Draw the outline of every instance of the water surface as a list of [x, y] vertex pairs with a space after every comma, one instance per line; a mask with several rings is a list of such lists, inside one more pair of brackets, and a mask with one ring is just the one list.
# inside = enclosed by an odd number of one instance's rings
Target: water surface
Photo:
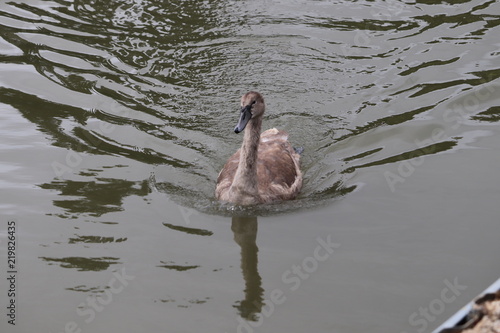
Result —
[[[56, 1], [12, 1], [0, 3], [0, 110], [2, 210], [2, 264], [6, 269], [7, 220], [17, 221], [19, 271], [16, 327], [0, 319], [2, 332], [116, 331], [217, 332], [429, 332], [498, 277], [499, 176], [500, 64], [500, 4], [494, 1], [171, 1]], [[264, 129], [275, 127], [289, 131], [293, 145], [303, 147], [304, 188], [297, 200], [249, 209], [218, 203], [213, 194], [216, 177], [225, 160], [240, 146], [242, 137], [232, 132], [238, 116], [239, 96], [250, 90], [260, 91], [267, 101]], [[2, 294], [3, 309], [9, 300]]]

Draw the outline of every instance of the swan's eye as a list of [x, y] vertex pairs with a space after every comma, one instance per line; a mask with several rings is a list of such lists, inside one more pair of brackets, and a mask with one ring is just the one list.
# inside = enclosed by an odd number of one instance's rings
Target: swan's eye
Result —
[[256, 103], [256, 100], [255, 100], [250, 104], [253, 105]]

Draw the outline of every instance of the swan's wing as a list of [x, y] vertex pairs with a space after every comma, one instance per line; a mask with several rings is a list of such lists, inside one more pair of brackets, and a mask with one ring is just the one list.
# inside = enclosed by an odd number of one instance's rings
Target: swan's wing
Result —
[[282, 141], [287, 142], [288, 138], [288, 134], [286, 131], [275, 129], [277, 128], [274, 128], [267, 130], [262, 133], [260, 138], [260, 142], [263, 143], [271, 141]]
[[285, 200], [295, 197], [302, 185], [302, 175], [299, 166], [300, 155], [295, 152], [293, 148], [287, 140], [288, 136], [287, 132], [271, 129], [262, 134], [259, 148], [257, 169], [259, 193], [263, 198], [267, 197], [271, 200], [278, 198]]

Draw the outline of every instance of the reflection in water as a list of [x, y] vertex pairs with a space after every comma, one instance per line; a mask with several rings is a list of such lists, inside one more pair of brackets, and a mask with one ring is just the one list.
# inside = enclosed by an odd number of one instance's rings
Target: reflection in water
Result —
[[500, 106], [494, 106], [496, 107], [491, 107], [487, 110], [479, 113], [475, 116], [472, 116], [471, 119], [474, 120], [490, 122], [499, 122], [500, 120]]
[[79, 285], [74, 287], [68, 288], [65, 289], [67, 290], [81, 292], [89, 294], [98, 294], [103, 293], [105, 289], [109, 289], [109, 286], [101, 287], [89, 287], [85, 285]]
[[99, 236], [78, 236], [75, 238], [69, 238], [68, 244], [85, 243], [112, 243], [116, 242], [117, 243], [127, 241], [127, 237], [123, 238], [105, 237]]
[[433, 144], [427, 146], [418, 148], [418, 149], [393, 156], [373, 162], [348, 168], [343, 171], [345, 173], [353, 172], [356, 169], [369, 167], [377, 165], [381, 165], [391, 163], [396, 163], [402, 161], [411, 159], [416, 158], [430, 154], [435, 154], [446, 151], [453, 148], [458, 143], [455, 141], [445, 141]]
[[199, 267], [201, 266], [197, 265], [177, 265], [170, 263], [172, 262], [166, 263], [168, 262], [161, 261], [162, 265], [158, 265], [157, 267], [160, 267], [173, 270], [180, 271], [185, 271], [198, 268]]
[[69, 181], [55, 180], [49, 184], [43, 184], [39, 186], [44, 189], [59, 190], [61, 196], [65, 198], [61, 200], [54, 200], [54, 206], [65, 209], [65, 214], [58, 217], [72, 218], [75, 214], [87, 214], [91, 216], [98, 217], [104, 214], [123, 210], [122, 205], [122, 201], [124, 197], [132, 195], [139, 195], [143, 196], [150, 192], [146, 181], [138, 182], [116, 179], [104, 179], [96, 178], [96, 180], [88, 182], [80, 181]]
[[242, 318], [249, 320], [257, 320], [256, 314], [260, 313], [263, 305], [263, 295], [264, 291], [261, 285], [261, 278], [258, 271], [258, 248], [256, 243], [258, 224], [257, 217], [233, 217], [231, 228], [234, 234], [234, 240], [241, 248], [241, 266], [243, 275], [245, 282], [245, 298], [239, 304], [235, 306], [239, 311]]
[[64, 268], [75, 268], [79, 271], [96, 271], [107, 270], [110, 265], [117, 264], [122, 264], [117, 260], [120, 258], [108, 257], [89, 258], [81, 257], [73, 257], [55, 258], [41, 257], [41, 259], [51, 264], [56, 263], [60, 263], [60, 266]]
[[210, 236], [214, 233], [211, 231], [202, 229], [186, 227], [172, 224], [164, 222], [163, 225], [173, 230], [175, 230], [187, 233], [187, 234], [191, 234], [205, 236]]

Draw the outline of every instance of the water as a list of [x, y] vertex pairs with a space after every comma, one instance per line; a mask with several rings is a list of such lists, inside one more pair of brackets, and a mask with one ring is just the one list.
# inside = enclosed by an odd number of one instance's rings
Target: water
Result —
[[[500, 135], [500, 82], [499, 3], [492, 1], [209, 1], [56, 1], [12, 1], [0, 3], [0, 109], [2, 209], [2, 270], [7, 276], [7, 221], [16, 221], [17, 248], [16, 325], [8, 324], [8, 295], [2, 291], [2, 332], [161, 332], [429, 332], [499, 277], [498, 254]], [[239, 97], [248, 90], [261, 91], [268, 105], [263, 127], [287, 129], [293, 145], [303, 147], [304, 188], [296, 201], [247, 209], [216, 202], [213, 194], [216, 176], [227, 158], [240, 146], [242, 137], [231, 132], [237, 120]]]

